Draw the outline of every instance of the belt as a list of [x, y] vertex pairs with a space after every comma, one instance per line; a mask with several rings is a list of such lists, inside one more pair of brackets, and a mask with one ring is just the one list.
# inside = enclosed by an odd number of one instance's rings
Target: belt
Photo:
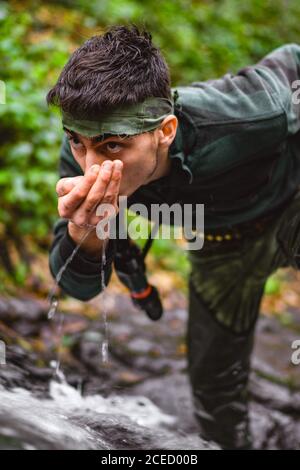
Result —
[[211, 229], [206, 232], [196, 231], [198, 237], [202, 238], [206, 241], [211, 242], [228, 242], [236, 240], [236, 241], [246, 237], [257, 236], [265, 231], [270, 225], [271, 221], [281, 214], [284, 207], [285, 207], [290, 203], [294, 196], [294, 193], [285, 203], [281, 205], [271, 212], [258, 218], [228, 227], [216, 229]]

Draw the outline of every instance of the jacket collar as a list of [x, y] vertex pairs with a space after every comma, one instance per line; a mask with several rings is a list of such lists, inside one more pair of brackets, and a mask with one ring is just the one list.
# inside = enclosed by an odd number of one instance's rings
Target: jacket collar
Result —
[[184, 182], [190, 184], [193, 182], [194, 176], [190, 167], [188, 163], [188, 157], [191, 149], [194, 143], [194, 133], [190, 127], [188, 130], [188, 123], [180, 110], [175, 110], [175, 115], [177, 115], [178, 121], [178, 126], [175, 138], [172, 143], [169, 150], [169, 157], [173, 161], [178, 163], [171, 166], [171, 172], [169, 176], [173, 177], [173, 172], [176, 177], [180, 178], [184, 178]]
[[192, 148], [196, 141], [196, 131], [193, 123], [187, 114], [182, 111], [181, 106], [177, 104], [174, 111], [175, 114], [178, 119], [178, 125], [175, 137], [169, 149], [169, 157], [171, 160], [171, 168], [168, 174], [153, 181], [147, 184], [153, 187], [176, 187], [193, 183], [194, 177], [188, 161]]

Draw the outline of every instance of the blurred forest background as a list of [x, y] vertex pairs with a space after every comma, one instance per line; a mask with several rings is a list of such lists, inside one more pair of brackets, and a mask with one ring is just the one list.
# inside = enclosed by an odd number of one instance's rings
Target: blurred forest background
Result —
[[[46, 291], [49, 283], [47, 252], [51, 239], [51, 228], [57, 216], [55, 185], [58, 178], [57, 169], [58, 158], [62, 135], [59, 113], [46, 107], [45, 97], [47, 91], [54, 83], [71, 52], [92, 35], [103, 32], [107, 26], [133, 22], [150, 30], [154, 41], [161, 49], [169, 64], [173, 86], [218, 77], [228, 72], [235, 73], [239, 68], [259, 60], [272, 49], [289, 42], [299, 42], [300, 0], [250, 0], [243, 2], [236, 0], [162, 0], [156, 3], [151, 0], [89, 0], [31, 1], [0, 1], [0, 42], [1, 80], [6, 84], [6, 104], [0, 104], [0, 150], [1, 154], [0, 177], [1, 202], [0, 209], [0, 291], [5, 292], [14, 292], [16, 288], [29, 292], [38, 291], [42, 293]], [[178, 286], [184, 290], [189, 266], [183, 244], [162, 240], [155, 240], [149, 258], [149, 268], [158, 283], [163, 272], [174, 278], [169, 287]], [[283, 311], [285, 303], [299, 305], [299, 296], [296, 291], [297, 282], [291, 290], [292, 277], [278, 273], [267, 282], [266, 289], [270, 310]]]

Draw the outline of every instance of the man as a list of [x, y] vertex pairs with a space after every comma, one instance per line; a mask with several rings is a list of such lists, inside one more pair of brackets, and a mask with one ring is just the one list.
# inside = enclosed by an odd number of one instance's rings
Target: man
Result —
[[[61, 108], [65, 134], [60, 159], [60, 180], [57, 185], [59, 218], [54, 228], [54, 239], [50, 252], [50, 268], [55, 277], [73, 250], [82, 240], [89, 226], [95, 226], [100, 219], [93, 210], [99, 204], [110, 203], [118, 210], [118, 195], [128, 196], [128, 203], [139, 202], [149, 207], [154, 203], [204, 204], [205, 235], [204, 247], [200, 250], [190, 251], [191, 271], [189, 281], [189, 315], [187, 328], [188, 368], [196, 417], [203, 437], [217, 441], [224, 448], [244, 449], [251, 447], [247, 401], [247, 384], [255, 325], [266, 280], [278, 267], [292, 265], [298, 269], [300, 202], [298, 187], [300, 180], [300, 116], [295, 87], [300, 76], [300, 45], [287, 44], [271, 52], [255, 65], [242, 68], [235, 76], [228, 73], [221, 78], [170, 89], [168, 68], [160, 52], [152, 43], [150, 34], [131, 27], [118, 26], [103, 35], [91, 38], [72, 54], [55, 85], [48, 94], [47, 101]], [[68, 294], [82, 300], [90, 299], [101, 291], [100, 272], [103, 242], [92, 228], [61, 278], [60, 285]], [[111, 237], [106, 248], [105, 285], [109, 282], [116, 248], [115, 241]]]

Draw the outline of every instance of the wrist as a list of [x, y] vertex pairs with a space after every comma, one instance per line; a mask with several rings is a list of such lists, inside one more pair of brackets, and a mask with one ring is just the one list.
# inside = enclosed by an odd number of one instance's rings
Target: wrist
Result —
[[[80, 244], [80, 250], [87, 253], [87, 255], [91, 255], [98, 254], [101, 250], [105, 241], [98, 238], [96, 231], [96, 226], [94, 229], [90, 227], [80, 227], [69, 220], [68, 225], [68, 233], [70, 237], [76, 245]], [[83, 237], [85, 239], [82, 241]]]

